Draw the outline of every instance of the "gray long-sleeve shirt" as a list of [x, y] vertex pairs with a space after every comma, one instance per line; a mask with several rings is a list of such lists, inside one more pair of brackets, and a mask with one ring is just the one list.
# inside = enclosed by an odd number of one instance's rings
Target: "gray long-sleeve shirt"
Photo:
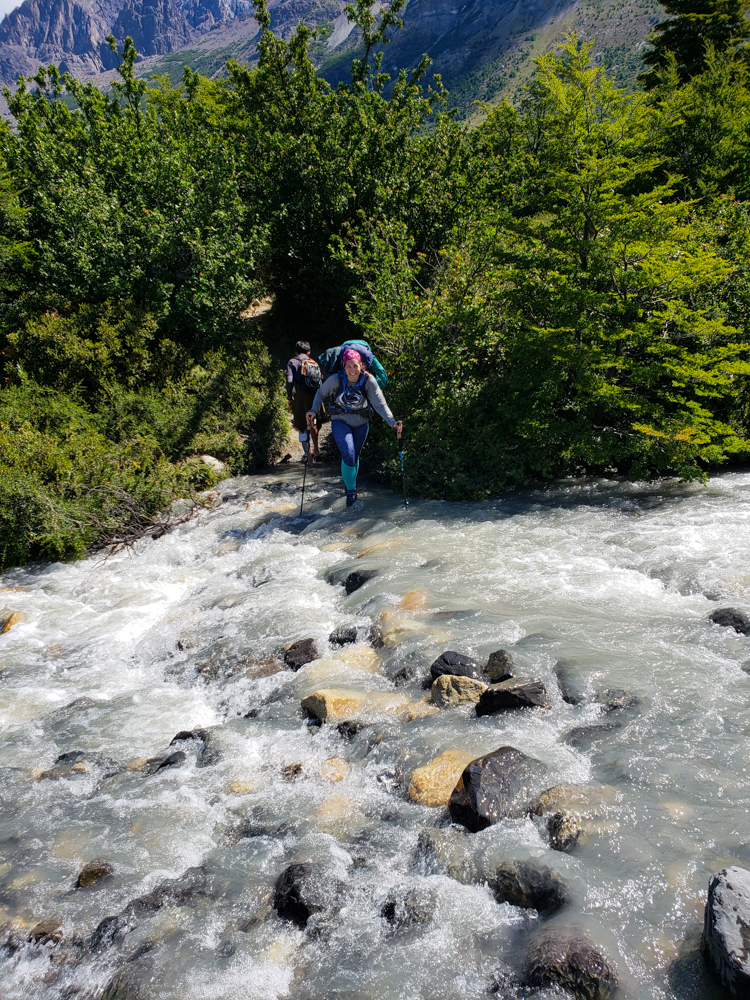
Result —
[[[364, 387], [364, 394], [372, 407], [392, 428], [396, 421], [375, 378], [368, 373]], [[335, 405], [340, 394], [341, 382], [338, 374], [334, 374], [327, 379], [317, 391], [311, 408], [317, 413], [323, 401], [332, 401]], [[332, 413], [331, 420], [340, 420], [352, 427], [356, 427], [368, 422], [367, 416], [354, 411], [349, 413]]]

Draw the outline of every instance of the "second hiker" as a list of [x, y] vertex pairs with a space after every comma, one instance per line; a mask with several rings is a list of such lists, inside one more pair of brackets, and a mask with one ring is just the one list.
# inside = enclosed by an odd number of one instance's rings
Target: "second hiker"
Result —
[[318, 435], [321, 422], [319, 418], [311, 422], [306, 419], [306, 413], [322, 384], [322, 378], [319, 366], [310, 356], [311, 347], [307, 341], [298, 341], [295, 346], [295, 357], [289, 360], [286, 370], [286, 383], [289, 406], [293, 416], [293, 424], [298, 433], [300, 443], [307, 444], [309, 432], [313, 447], [312, 453], [308, 445], [305, 449], [307, 464], [312, 466], [314, 459], [319, 459], [319, 450]]
[[369, 423], [373, 409], [400, 435], [403, 422], [395, 420], [375, 379], [368, 371], [371, 354], [366, 348], [346, 347], [340, 355], [344, 370], [331, 375], [316, 392], [311, 409], [307, 412], [308, 423], [313, 424], [323, 401], [329, 402], [332, 433], [342, 457], [341, 470], [347, 495], [347, 506], [353, 505], [357, 500], [356, 483], [360, 454], [369, 430]]

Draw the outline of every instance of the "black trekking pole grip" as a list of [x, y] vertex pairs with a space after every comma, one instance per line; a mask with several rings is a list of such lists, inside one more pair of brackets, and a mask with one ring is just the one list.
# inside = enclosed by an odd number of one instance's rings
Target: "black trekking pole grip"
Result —
[[403, 454], [401, 439], [401, 431], [398, 431], [397, 434], [402, 478], [404, 497], [404, 504], [407, 509], [409, 504], [407, 496], [405, 474]]

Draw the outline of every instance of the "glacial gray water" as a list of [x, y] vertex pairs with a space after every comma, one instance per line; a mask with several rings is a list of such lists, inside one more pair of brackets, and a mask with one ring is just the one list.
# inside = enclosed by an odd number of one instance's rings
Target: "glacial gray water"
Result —
[[[701, 485], [569, 481], [480, 503], [413, 502], [407, 511], [393, 493], [365, 487], [363, 510], [345, 512], [334, 477], [319, 468], [308, 478], [309, 520], [296, 521], [298, 468], [221, 483], [222, 505], [133, 552], [7, 572], [0, 580], [0, 619], [22, 614], [0, 639], [0, 996], [5, 1000], [97, 1000], [101, 997], [236, 1000], [470, 1000], [487, 996], [497, 969], [516, 968], [541, 916], [495, 900], [486, 882], [500, 862], [512, 858], [537, 858], [565, 878], [574, 900], [564, 913], [608, 954], [628, 1000], [710, 1000], [721, 997], [696, 956], [709, 875], [730, 863], [750, 866], [750, 675], [750, 639], [707, 621], [716, 607], [750, 608], [750, 473], [728, 473]], [[446, 808], [417, 804], [408, 796], [410, 773], [448, 749], [477, 756], [510, 744], [549, 767], [548, 784], [611, 785], [611, 803], [574, 850], [554, 850], [539, 819], [521, 815], [472, 834], [450, 825]], [[519, 675], [543, 679], [553, 707], [477, 717], [470, 704], [420, 716], [430, 664], [443, 650], [458, 650], [482, 663], [498, 647], [511, 651]], [[313, 863], [331, 892], [332, 906], [302, 930], [273, 912], [273, 886], [282, 870], [297, 861]], [[310, 725], [300, 699], [323, 687], [363, 694], [363, 729]], [[553, 670], [561, 659], [584, 690], [625, 689], [638, 703], [606, 715], [600, 701], [563, 702]], [[296, 672], [278, 667], [279, 651], [312, 636], [320, 657]], [[400, 925], [383, 917], [384, 905], [409, 893], [420, 901], [419, 919]], [[96, 858], [108, 862], [114, 874], [94, 887], [74, 888], [80, 869]], [[348, 596], [339, 581], [356, 568], [379, 573]], [[329, 633], [342, 625], [356, 625], [361, 642], [330, 646]], [[364, 641], [377, 622], [385, 644], [376, 651]], [[510, 977], [498, 986], [497, 996], [519, 996]], [[41, 921], [59, 921], [48, 935], [32, 933]], [[198, 729], [204, 736], [171, 743], [177, 733]], [[185, 755], [156, 770], [176, 750]], [[399, 698], [408, 710], [387, 710]]]

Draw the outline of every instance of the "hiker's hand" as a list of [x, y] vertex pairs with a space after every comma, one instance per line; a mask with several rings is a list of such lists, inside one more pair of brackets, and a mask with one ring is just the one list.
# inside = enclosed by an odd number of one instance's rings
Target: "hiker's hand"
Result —
[[399, 420], [393, 425], [398, 437], [400, 437], [403, 429], [403, 422]]
[[306, 413], [307, 425], [311, 427], [317, 416], [316, 411], [311, 410]]

